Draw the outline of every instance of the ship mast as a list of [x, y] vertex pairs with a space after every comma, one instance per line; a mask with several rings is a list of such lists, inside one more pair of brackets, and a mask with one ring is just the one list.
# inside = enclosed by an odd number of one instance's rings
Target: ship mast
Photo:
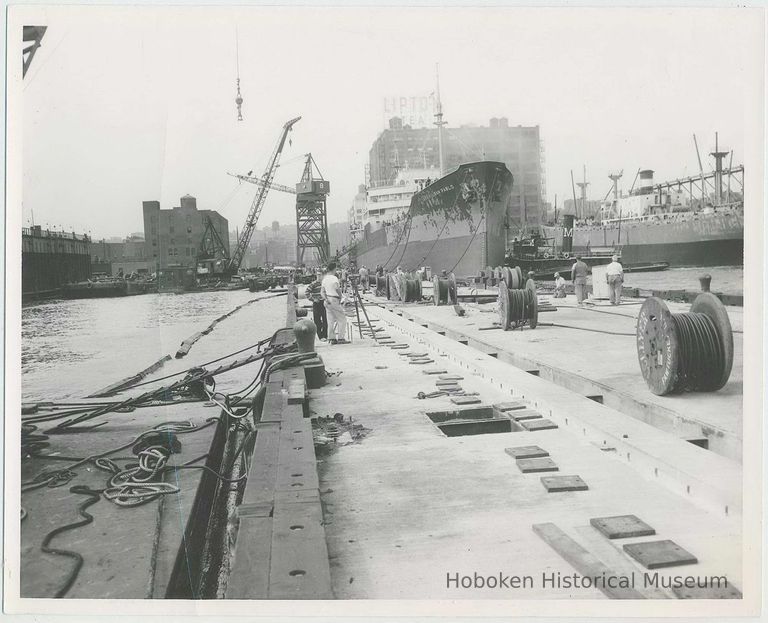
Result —
[[445, 123], [443, 120], [442, 106], [440, 96], [439, 73], [439, 65], [436, 63], [436, 105], [435, 120], [434, 124], [437, 126], [438, 136], [438, 147], [439, 165], [440, 177], [444, 176], [444, 158], [443, 135], [443, 127]]

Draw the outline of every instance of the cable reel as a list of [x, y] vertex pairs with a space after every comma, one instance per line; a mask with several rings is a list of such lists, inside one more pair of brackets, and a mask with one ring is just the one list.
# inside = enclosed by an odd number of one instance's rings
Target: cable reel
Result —
[[458, 300], [456, 279], [454, 273], [450, 273], [447, 277], [433, 276], [432, 280], [433, 284], [433, 301], [435, 306], [446, 305], [458, 305]]
[[386, 275], [384, 276], [376, 276], [376, 295], [389, 298], [389, 294], [388, 279]]
[[413, 278], [406, 275], [399, 275], [398, 282], [400, 287], [401, 299], [404, 302], [416, 302], [421, 301], [422, 295], [422, 285], [420, 277]]
[[538, 321], [538, 302], [535, 284], [532, 279], [528, 279], [524, 287], [515, 289], [507, 287], [506, 278], [499, 283], [498, 308], [501, 326], [505, 331], [510, 329], [528, 325], [532, 329], [536, 328]]
[[734, 348], [731, 324], [725, 307], [715, 295], [705, 291], [698, 295], [687, 313], [671, 313], [663, 300], [656, 297], [647, 298], [640, 310], [637, 325], [637, 351], [641, 372], [651, 392], [657, 395], [663, 395], [693, 391], [717, 391], [727, 383], [732, 369]]
[[526, 286], [526, 281], [519, 266], [515, 266], [514, 268], [504, 267], [502, 277], [508, 289], [519, 289]]

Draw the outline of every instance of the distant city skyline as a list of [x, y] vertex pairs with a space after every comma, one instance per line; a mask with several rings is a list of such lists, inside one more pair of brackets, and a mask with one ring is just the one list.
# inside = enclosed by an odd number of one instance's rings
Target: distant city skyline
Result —
[[[744, 162], [747, 101], [753, 100], [763, 34], [760, 20], [751, 19], [749, 9], [677, 9], [347, 8], [58, 6], [22, 8], [49, 28], [18, 94], [22, 100], [24, 141], [22, 222], [27, 225], [34, 211], [35, 222], [108, 238], [141, 229], [141, 201], [156, 200], [167, 210], [186, 192], [197, 197], [201, 208], [219, 211], [233, 227], [242, 228], [254, 193], [253, 187], [240, 187], [226, 172], [262, 172], [285, 120], [301, 114], [274, 181], [291, 186], [300, 178], [304, 154], [311, 151], [334, 192], [328, 198], [329, 222], [343, 222], [364, 175], [369, 149], [383, 129], [383, 102], [394, 95], [425, 97], [435, 90], [435, 62], [440, 62], [441, 95], [447, 126], [486, 125], [491, 117], [508, 117], [510, 125], [539, 125], [545, 150], [547, 201], [562, 204], [571, 194], [570, 170], [578, 180], [586, 164], [590, 199], [601, 200], [611, 186], [607, 174], [623, 169], [622, 189], [628, 189], [637, 168], [653, 168], [659, 181], [699, 173], [692, 135], [696, 133], [704, 169], [710, 170], [714, 133], [719, 130], [720, 146], [734, 151], [734, 164]], [[294, 221], [294, 196], [272, 190], [258, 224]], [[235, 102], [235, 32], [238, 40], [244, 121], [238, 123]], [[301, 33], [286, 49], [285, 32]]]

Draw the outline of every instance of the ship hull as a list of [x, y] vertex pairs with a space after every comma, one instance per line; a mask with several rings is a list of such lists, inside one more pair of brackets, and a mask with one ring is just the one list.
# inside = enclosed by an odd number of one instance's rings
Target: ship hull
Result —
[[351, 249], [350, 256], [358, 266], [367, 266], [370, 270], [380, 265], [387, 270], [394, 270], [398, 265], [407, 271], [430, 265], [434, 273], [445, 270], [461, 276], [478, 274], [485, 266], [503, 264], [505, 249], [506, 208], [513, 183], [512, 175], [503, 163], [487, 161], [461, 165], [458, 169], [436, 181], [413, 197], [408, 216], [400, 221], [373, 231], [367, 228], [363, 240]]
[[[621, 251], [621, 263], [630, 264], [648, 262], [667, 262], [672, 266], [686, 266], [743, 265], [743, 214], [736, 212], [701, 215], [667, 221], [626, 222], [621, 225], [582, 227], [575, 227], [573, 233], [573, 253], [588, 254], [596, 249], [611, 247]], [[562, 249], [562, 227], [545, 228], [545, 236], [554, 237], [556, 246]]]

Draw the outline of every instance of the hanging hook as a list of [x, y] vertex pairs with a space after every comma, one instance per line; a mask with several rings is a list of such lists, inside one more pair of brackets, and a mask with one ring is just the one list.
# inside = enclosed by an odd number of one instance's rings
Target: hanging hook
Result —
[[236, 28], [236, 71], [237, 77], [236, 81], [237, 89], [237, 95], [235, 101], [237, 107], [238, 121], [243, 121], [242, 112], [242, 106], [243, 100], [240, 89], [239, 62], [239, 40], [237, 26]]

